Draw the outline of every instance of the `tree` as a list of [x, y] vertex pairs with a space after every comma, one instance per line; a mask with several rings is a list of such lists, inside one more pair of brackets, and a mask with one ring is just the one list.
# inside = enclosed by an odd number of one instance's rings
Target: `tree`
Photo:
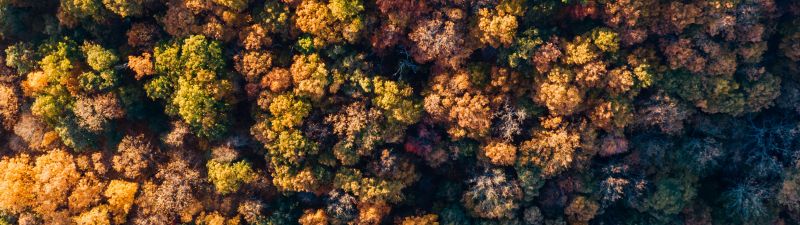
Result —
[[411, 216], [402, 218], [401, 222], [399, 223], [402, 225], [439, 225], [438, 219], [438, 215], [434, 214], [425, 214], [427, 215], [417, 216]]
[[583, 102], [584, 100], [584, 90], [580, 89], [573, 84], [572, 83], [575, 76], [573, 72], [562, 68], [554, 68], [547, 74], [546, 79], [538, 82], [538, 90], [533, 97], [535, 102], [546, 106], [553, 115], [570, 115], [576, 112]]
[[372, 83], [374, 90], [375, 96], [372, 100], [373, 104], [382, 109], [387, 117], [389, 123], [397, 123], [407, 125], [415, 123], [419, 120], [420, 114], [420, 105], [416, 102], [410, 99], [413, 89], [406, 84], [387, 80], [378, 77], [374, 78]]
[[188, 38], [157, 46], [154, 50], [156, 76], [145, 84], [145, 89], [149, 97], [167, 103], [166, 112], [171, 115], [179, 116], [186, 122], [194, 133], [201, 137], [213, 139], [221, 138], [227, 131], [230, 118], [228, 114], [231, 109], [233, 89], [229, 75], [223, 70], [225, 63], [222, 57], [222, 50], [219, 42], [208, 40], [205, 36], [195, 35]]
[[365, 177], [363, 173], [354, 169], [347, 169], [340, 171], [338, 171], [334, 179], [334, 186], [346, 191], [351, 192], [363, 202], [379, 203], [382, 202], [398, 202], [403, 199], [402, 189], [406, 186], [402, 183], [379, 178]]
[[576, 157], [576, 153], [577, 149], [580, 145], [580, 135], [570, 130], [563, 125], [554, 129], [546, 129], [534, 131], [533, 138], [523, 143], [520, 147], [519, 151], [520, 153], [519, 162], [524, 165], [532, 165], [538, 167], [541, 171], [543, 177], [552, 177], [569, 168]]
[[532, 225], [541, 225], [543, 222], [544, 218], [539, 208], [535, 206], [531, 206], [531, 207], [525, 209], [523, 213], [523, 217], [525, 224]]
[[256, 177], [255, 173], [247, 162], [242, 161], [234, 163], [229, 163], [219, 162], [215, 160], [210, 160], [207, 164], [209, 180], [213, 183], [216, 189], [217, 193], [226, 194], [236, 192], [242, 184], [254, 181]]
[[5, 157], [0, 161], [0, 187], [7, 191], [0, 192], [0, 209], [16, 214], [22, 212], [35, 204], [35, 191], [31, 188], [35, 182], [33, 167], [30, 163], [32, 159], [27, 155], [21, 154], [13, 158]]
[[271, 120], [272, 130], [279, 131], [300, 126], [303, 122], [304, 118], [307, 117], [311, 110], [311, 106], [309, 102], [293, 94], [283, 94], [275, 97], [269, 107], [269, 112], [274, 116]]
[[303, 216], [301, 216], [299, 220], [299, 224], [304, 225], [325, 225], [329, 224], [328, 221], [326, 213], [325, 215], [325, 210], [319, 209], [315, 210], [306, 210], [306, 211]]
[[619, 48], [619, 39], [617, 33], [609, 29], [601, 28], [597, 28], [591, 31], [593, 43], [598, 49], [604, 52], [616, 52]]
[[359, 208], [359, 217], [357, 221], [359, 225], [360, 224], [369, 225], [380, 224], [384, 216], [390, 213], [391, 207], [385, 203], [376, 203], [374, 204], [365, 204]]
[[656, 182], [656, 191], [648, 198], [644, 200], [644, 206], [648, 209], [669, 215], [674, 215], [681, 212], [681, 211], [696, 195], [696, 191], [692, 184], [694, 177], [688, 177], [684, 179], [666, 178], [658, 179]]
[[470, 188], [464, 193], [462, 201], [464, 205], [474, 217], [493, 219], [514, 218], [517, 210], [520, 206], [519, 201], [522, 197], [522, 192], [516, 181], [508, 178], [502, 170], [496, 169], [487, 172], [485, 174], [470, 180]]
[[263, 220], [264, 216], [262, 214], [263, 209], [264, 205], [261, 201], [257, 200], [245, 200], [239, 204], [237, 210], [238, 214], [242, 216], [247, 223], [251, 224], [255, 224], [259, 221]]
[[[31, 108], [32, 114], [41, 118], [49, 125], [53, 127], [65, 145], [76, 150], [82, 151], [96, 147], [96, 134], [101, 132], [109, 120], [121, 118], [124, 114], [114, 94], [109, 92], [119, 84], [114, 67], [119, 62], [116, 54], [97, 44], [87, 41], [79, 48], [75, 42], [66, 37], [61, 39], [51, 39], [40, 46], [39, 54], [44, 56], [39, 62], [39, 71], [29, 73], [23, 86], [25, 93], [35, 98]], [[89, 98], [81, 96], [93, 96]]]
[[381, 124], [384, 119], [384, 114], [374, 108], [366, 109], [366, 103], [362, 102], [356, 102], [342, 108], [338, 113], [327, 116], [325, 122], [333, 125], [333, 132], [341, 138], [334, 147], [333, 152], [334, 156], [344, 165], [353, 165], [357, 163], [361, 156], [367, 156], [372, 154], [375, 146], [383, 142], [382, 128]]
[[80, 24], [84, 20], [92, 20], [98, 22], [104, 22], [107, 20], [106, 16], [107, 12], [103, 4], [100, 0], [65, 0], [60, 2], [57, 15], [60, 23], [69, 27], [74, 27]]
[[636, 113], [636, 121], [633, 123], [649, 126], [656, 126], [663, 132], [669, 134], [677, 134], [683, 131], [685, 120], [694, 113], [691, 109], [682, 102], [675, 98], [663, 92], [659, 92], [648, 99]]
[[464, 12], [460, 9], [445, 9], [451, 13], [443, 11], [436, 11], [428, 18], [417, 20], [417, 23], [412, 26], [411, 31], [408, 35], [408, 39], [414, 43], [409, 51], [417, 63], [425, 63], [433, 61], [439, 66], [447, 68], [457, 68], [462, 65], [472, 51], [471, 47], [467, 45], [464, 29]]
[[685, 99], [692, 102], [701, 110], [707, 113], [727, 113], [735, 116], [740, 115], [746, 112], [757, 112], [772, 105], [773, 100], [778, 97], [779, 89], [773, 85], [780, 84], [781, 79], [764, 71], [756, 72], [758, 79], [754, 80], [746, 80], [741, 82], [731, 77], [714, 77], [698, 76], [682, 71], [675, 71], [675, 73], [666, 80], [665, 87], [672, 92]]
[[294, 61], [290, 69], [290, 73], [292, 74], [292, 82], [294, 86], [294, 92], [299, 95], [303, 96], [307, 96], [313, 99], [318, 100], [322, 98], [325, 94], [326, 87], [330, 83], [329, 72], [324, 61], [320, 57], [318, 54], [312, 54], [310, 55], [298, 55], [294, 56]]
[[156, 147], [142, 134], [137, 135], [129, 135], [124, 137], [117, 147], [117, 153], [113, 158], [113, 168], [125, 177], [129, 179], [136, 179], [145, 174], [147, 174], [147, 170], [152, 168], [155, 163], [155, 157]]
[[18, 122], [14, 125], [13, 132], [17, 135], [25, 142], [30, 150], [39, 151], [43, 151], [46, 149], [50, 149], [57, 141], [58, 137], [55, 133], [47, 131], [47, 125], [43, 121], [28, 113], [20, 115]]
[[375, 203], [394, 203], [402, 201], [404, 197], [402, 190], [410, 185], [419, 179], [415, 166], [406, 158], [401, 157], [387, 149], [380, 152], [378, 160], [373, 161], [369, 164], [367, 173], [357, 169], [349, 168], [340, 168], [336, 173], [333, 183], [334, 187], [339, 188], [350, 193], [359, 198], [360, 202]]
[[795, 171], [788, 171], [786, 176], [780, 186], [780, 190], [777, 196], [778, 203], [784, 207], [790, 210], [795, 212], [800, 211], [800, 175]]
[[18, 75], [24, 75], [34, 70], [36, 66], [36, 61], [37, 55], [33, 48], [31, 44], [27, 42], [20, 42], [13, 45], [8, 46], [5, 50], [5, 64], [10, 67], [16, 69]]
[[475, 82], [471, 80], [470, 74], [465, 71], [459, 71], [453, 74], [447, 73], [436, 74], [432, 77], [430, 83], [430, 90], [425, 92], [424, 108], [434, 121], [443, 123], [450, 128], [447, 129], [450, 136], [457, 139], [464, 137], [478, 138], [486, 136], [490, 130], [492, 115], [489, 99], [483, 92], [472, 88]]
[[786, 36], [781, 40], [780, 47], [786, 57], [795, 62], [800, 61], [800, 51], [796, 50], [800, 48], [800, 32], [795, 32]]
[[485, 8], [483, 8], [478, 11], [478, 28], [481, 32], [480, 41], [491, 46], [496, 48], [501, 46], [508, 47], [513, 41], [518, 25], [516, 17], [512, 12], [508, 12], [504, 10], [492, 10]]
[[273, 92], [278, 93], [282, 92], [286, 90], [291, 87], [292, 77], [289, 70], [282, 68], [273, 68], [262, 78], [260, 83], [262, 88], [267, 89]]
[[135, 47], [148, 48], [152, 48], [155, 43], [159, 37], [158, 26], [150, 23], [134, 23], [126, 33], [128, 45]]
[[574, 197], [565, 210], [567, 217], [571, 224], [588, 224], [588, 221], [595, 217], [597, 215], [600, 205], [594, 201], [590, 200], [583, 196]]
[[34, 201], [40, 203], [33, 206], [33, 211], [43, 216], [46, 221], [61, 221], [66, 214], [64, 210], [69, 205], [68, 198], [71, 190], [81, 180], [81, 175], [78, 171], [73, 158], [70, 154], [63, 150], [55, 149], [46, 154], [36, 158], [32, 170], [33, 185], [29, 188], [34, 192]]
[[332, 220], [343, 222], [349, 222], [357, 218], [359, 213], [358, 209], [356, 206], [357, 200], [351, 195], [345, 192], [338, 190], [333, 190], [327, 194], [326, 203], [325, 213], [330, 216]]
[[135, 72], [135, 79], [139, 80], [155, 74], [155, 71], [150, 53], [143, 53], [142, 56], [128, 56], [128, 67]]
[[2, 127], [8, 130], [12, 129], [19, 116], [20, 105], [21, 101], [19, 92], [14, 86], [10, 85], [0, 84], [0, 103], [0, 123], [2, 123]]
[[248, 82], [257, 83], [259, 82], [261, 78], [269, 72], [272, 62], [272, 56], [267, 52], [251, 51], [247, 51], [239, 54], [234, 57], [235, 67], [238, 72], [244, 75], [245, 78]]
[[134, 204], [134, 198], [137, 192], [139, 186], [138, 183], [124, 181], [122, 180], [112, 180], [108, 185], [103, 193], [103, 194], [108, 200], [108, 211], [111, 215], [111, 220], [116, 224], [125, 223], [128, 213]]
[[86, 42], [81, 46], [81, 50], [85, 55], [87, 64], [95, 71], [102, 71], [110, 69], [116, 64], [119, 60], [116, 54], [108, 50], [97, 44]]
[[213, 0], [214, 3], [227, 7], [237, 12], [240, 12], [247, 8], [249, 3], [250, 3], [250, 0]]
[[73, 218], [73, 220], [76, 224], [83, 225], [110, 225], [111, 223], [108, 214], [108, 207], [101, 205], [103, 206], [94, 207], [89, 211], [82, 213], [76, 217]]
[[513, 165], [516, 161], [517, 147], [511, 144], [500, 141], [492, 141], [483, 148], [483, 151], [486, 157], [489, 158], [490, 162], [496, 165], [506, 166]]
[[352, 43], [356, 43], [360, 37], [360, 33], [365, 25], [361, 13], [364, 9], [363, 3], [359, 0], [331, 0], [327, 4], [314, 0], [301, 0], [296, 10], [294, 20], [298, 29], [315, 37], [314, 44], [317, 48], [324, 46], [328, 43], [339, 43], [343, 42]]
[[78, 118], [78, 122], [82, 128], [95, 132], [100, 132], [109, 124], [111, 120], [120, 119], [124, 117], [125, 113], [121, 106], [117, 96], [113, 92], [86, 98], [78, 98], [75, 104], [74, 112]]
[[137, 205], [135, 213], [135, 217], [131, 219], [134, 224], [166, 224], [175, 221], [188, 222], [192, 220], [193, 216], [199, 213], [201, 207], [201, 203], [197, 197], [198, 191], [204, 186], [201, 186], [202, 181], [199, 173], [196, 169], [190, 168], [188, 163], [184, 159], [173, 157], [168, 163], [160, 165], [159, 169], [155, 176], [161, 183], [146, 182], [142, 185], [140, 193], [135, 200]]
[[764, 189], [747, 184], [737, 184], [737, 185], [728, 190], [724, 191], [720, 197], [723, 202], [728, 217], [732, 218], [734, 222], [745, 223], [758, 223], [773, 220], [776, 212], [770, 207], [772, 202], [768, 192]]

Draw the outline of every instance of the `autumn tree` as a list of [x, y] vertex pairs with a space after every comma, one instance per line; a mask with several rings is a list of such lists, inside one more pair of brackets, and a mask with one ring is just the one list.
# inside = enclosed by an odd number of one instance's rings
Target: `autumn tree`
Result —
[[210, 160], [207, 164], [209, 180], [213, 183], [216, 189], [217, 193], [226, 194], [238, 191], [238, 190], [242, 184], [254, 181], [256, 175], [248, 163], [243, 161], [233, 163], [229, 162], [221, 162], [214, 160]]
[[78, 119], [78, 124], [82, 127], [93, 132], [99, 132], [109, 125], [112, 120], [124, 118], [125, 112], [116, 94], [112, 92], [92, 97], [77, 98], [74, 107], [74, 112]]
[[33, 206], [35, 196], [33, 190], [28, 187], [32, 187], [35, 181], [31, 159], [28, 155], [22, 154], [14, 158], [4, 157], [0, 162], [0, 175], [0, 187], [3, 187], [5, 191], [1, 193], [2, 197], [0, 201], [0, 208], [11, 213], [20, 213]]
[[512, 144], [499, 141], [491, 141], [482, 149], [485, 155], [490, 161], [492, 163], [496, 165], [506, 165], [504, 166], [513, 165], [516, 161], [517, 147]]
[[514, 40], [518, 26], [517, 17], [522, 15], [526, 9], [524, 5], [521, 1], [510, 0], [503, 1], [493, 9], [485, 8], [478, 9], [478, 29], [480, 34], [479, 38], [481, 42], [496, 48], [501, 46], [505, 47], [509, 47]]
[[310, 55], [298, 55], [294, 56], [294, 61], [290, 69], [290, 72], [292, 76], [292, 83], [294, 86], [293, 90], [297, 94], [307, 96], [313, 99], [317, 100], [321, 98], [325, 95], [327, 86], [330, 82], [329, 73], [325, 63], [318, 54], [312, 54]]
[[472, 51], [464, 31], [465, 27], [466, 14], [462, 9], [454, 8], [445, 8], [434, 12], [427, 18], [418, 21], [411, 27], [411, 31], [408, 35], [408, 39], [414, 43], [411, 48], [410, 52], [416, 62], [421, 63], [434, 62], [439, 66], [451, 68], [457, 68], [461, 66]]
[[253, 126], [250, 132], [267, 148], [273, 177], [273, 182], [280, 190], [311, 191], [319, 187], [323, 168], [313, 164], [307, 158], [316, 156], [318, 152], [318, 145], [308, 140], [298, 128], [311, 111], [311, 105], [308, 100], [291, 93], [270, 97], [270, 103], [265, 110], [269, 112], [267, 117]]
[[306, 210], [306, 211], [303, 216], [301, 216], [299, 220], [299, 224], [304, 225], [308, 225], [312, 224], [317, 225], [325, 225], [329, 224], [327, 220], [327, 215], [325, 214], [325, 210], [319, 209], [315, 210]]
[[445, 123], [449, 127], [448, 132], [454, 139], [465, 137], [477, 138], [486, 136], [490, 130], [492, 114], [488, 97], [479, 89], [472, 87], [475, 81], [472, 81], [469, 73], [465, 71], [459, 71], [452, 74], [445, 72], [432, 76], [430, 83], [430, 90], [425, 93], [424, 106], [425, 110], [435, 121]]
[[313, 41], [315, 46], [322, 47], [329, 43], [340, 43], [344, 42], [351, 43], [355, 43], [360, 37], [365, 24], [364, 18], [361, 14], [364, 10], [364, 4], [359, 0], [332, 0], [326, 3], [315, 0], [301, 0], [295, 12], [294, 20], [298, 29], [315, 37]]
[[425, 214], [427, 215], [417, 216], [411, 216], [402, 218], [402, 219], [399, 224], [404, 225], [439, 225], [438, 218], [439, 217], [435, 214]]
[[113, 168], [125, 177], [129, 179], [138, 179], [142, 174], [147, 174], [147, 170], [151, 169], [155, 164], [155, 160], [156, 147], [142, 134], [137, 135], [129, 135], [124, 137], [117, 147], [117, 153], [113, 158]]
[[134, 23], [126, 33], [127, 39], [127, 44], [133, 47], [152, 48], [155, 43], [159, 37], [159, 27], [153, 24], [149, 23]]
[[2, 127], [7, 130], [12, 130], [14, 125], [18, 118], [19, 114], [21, 99], [20, 93], [13, 85], [0, 84], [0, 95], [4, 96], [0, 100], [0, 122], [2, 122]]
[[138, 183], [130, 182], [119, 180], [112, 180], [108, 185], [103, 193], [103, 195], [107, 198], [108, 204], [108, 211], [111, 215], [111, 219], [114, 223], [119, 224], [124, 223], [130, 210], [134, 204], [134, 199], [139, 187]]
[[532, 139], [523, 143], [519, 149], [520, 154], [519, 161], [522, 165], [532, 165], [538, 167], [541, 171], [543, 177], [551, 177], [569, 168], [575, 159], [580, 145], [580, 135], [569, 128], [568, 124], [561, 124], [566, 122], [559, 118], [549, 118], [542, 121], [547, 126], [543, 129], [534, 131]]
[[583, 196], [578, 196], [573, 199], [569, 204], [565, 210], [568, 220], [573, 224], [588, 224], [588, 221], [592, 219], [598, 212], [600, 205], [596, 202], [589, 199]]
[[479, 176], [470, 181], [471, 186], [469, 190], [465, 191], [462, 200], [463, 204], [474, 217], [495, 219], [508, 218], [514, 218], [516, 213], [520, 206], [519, 201], [522, 197], [522, 192], [518, 184], [515, 180], [508, 178], [502, 170], [497, 169], [486, 172], [486, 174]]
[[348, 222], [352, 221], [358, 217], [357, 199], [351, 195], [345, 192], [338, 190], [333, 190], [329, 192], [325, 201], [326, 205], [325, 210], [326, 215], [329, 215], [334, 221], [343, 222]]
[[368, 167], [369, 171], [362, 171], [357, 169], [347, 168], [343, 168], [336, 172], [333, 186], [352, 193], [362, 202], [375, 203], [385, 203], [389, 202], [393, 203], [401, 201], [404, 197], [402, 190], [417, 180], [419, 176], [416, 172], [416, 168], [409, 160], [387, 150], [380, 151], [378, 160], [372, 161]]
[[199, 213], [201, 204], [197, 197], [198, 191], [201, 187], [202, 180], [198, 171], [190, 167], [186, 161], [181, 159], [171, 158], [174, 160], [168, 163], [160, 165], [155, 176], [157, 183], [150, 181], [143, 184], [140, 191], [136, 198], [135, 203], [138, 206], [131, 221], [135, 224], [163, 224], [175, 221], [179, 221], [188, 222], [192, 220], [193, 216]]

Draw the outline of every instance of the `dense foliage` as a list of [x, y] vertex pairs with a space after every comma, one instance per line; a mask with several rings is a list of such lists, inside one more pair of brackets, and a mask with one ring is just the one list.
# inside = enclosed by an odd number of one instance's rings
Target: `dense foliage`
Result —
[[713, 224], [800, 224], [800, 2], [791, 0], [184, 0], [0, 0], [0, 224], [156, 224], [358, 225], [385, 224], [412, 225]]

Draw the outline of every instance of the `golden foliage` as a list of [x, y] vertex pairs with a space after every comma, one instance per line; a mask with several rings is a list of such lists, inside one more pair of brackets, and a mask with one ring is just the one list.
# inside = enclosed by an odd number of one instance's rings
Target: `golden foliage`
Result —
[[580, 144], [580, 135], [564, 127], [565, 126], [561, 124], [559, 128], [539, 130], [535, 131], [532, 139], [523, 143], [520, 147], [520, 154], [519, 161], [524, 165], [532, 165], [540, 168], [544, 177], [552, 177], [569, 168], [575, 157], [576, 151]]
[[299, 95], [311, 97], [313, 99], [321, 99], [325, 94], [326, 88], [330, 81], [329, 78], [329, 73], [324, 61], [323, 61], [318, 54], [313, 54], [309, 55], [298, 55], [294, 56], [294, 61], [290, 69], [290, 73], [292, 74], [292, 82], [294, 85], [294, 92]]
[[112, 221], [116, 224], [121, 224], [125, 222], [129, 211], [132, 207], [134, 203], [134, 198], [138, 189], [138, 183], [124, 181], [122, 180], [112, 180], [108, 185], [102, 195], [108, 199], [108, 210], [112, 217]]
[[398, 224], [403, 225], [439, 225], [438, 219], [438, 215], [434, 214], [425, 214], [427, 215], [418, 216], [414, 216], [404, 217], [400, 223]]
[[485, 8], [483, 8], [478, 11], [479, 20], [478, 21], [478, 28], [481, 32], [480, 41], [491, 46], [496, 48], [502, 46], [507, 47], [512, 43], [516, 33], [518, 24], [515, 16], [507, 13], [501, 10], [492, 10]]
[[484, 154], [489, 159], [492, 164], [504, 166], [508, 166], [513, 165], [516, 161], [517, 147], [512, 144], [501, 141], [494, 140], [496, 141], [490, 141], [483, 149]]
[[155, 74], [156, 73], [151, 56], [151, 54], [146, 52], [139, 56], [132, 56], [134, 55], [128, 57], [128, 67], [134, 71], [136, 80], [140, 80], [144, 78]]
[[319, 209], [313, 210], [309, 209], [311, 210], [306, 210], [304, 214], [300, 217], [299, 222], [300, 225], [329, 225], [327, 216], [324, 209]]
[[35, 190], [30, 188], [34, 185], [35, 174], [33, 168], [30, 164], [31, 160], [29, 156], [24, 153], [13, 158], [4, 157], [0, 162], [0, 190], [5, 190], [0, 192], [0, 209], [13, 213], [20, 213], [35, 203]]

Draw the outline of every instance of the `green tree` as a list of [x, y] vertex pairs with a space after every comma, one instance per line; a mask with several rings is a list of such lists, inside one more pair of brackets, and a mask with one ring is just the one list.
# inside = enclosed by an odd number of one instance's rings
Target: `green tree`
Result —
[[167, 114], [179, 117], [185, 121], [196, 135], [206, 138], [214, 139], [222, 137], [227, 131], [230, 122], [229, 113], [231, 109], [233, 88], [230, 76], [224, 69], [225, 64], [222, 54], [222, 48], [220, 43], [200, 35], [190, 36], [190, 37], [157, 46], [154, 50], [156, 76], [145, 84], [145, 90], [151, 99], [164, 101], [167, 105], [166, 110]]
[[10, 46], [4, 50], [6, 54], [5, 59], [5, 64], [8, 66], [16, 69], [18, 74], [22, 76], [35, 69], [36, 65], [36, 61], [37, 55], [32, 45], [28, 42], [19, 42], [15, 44]]
[[256, 176], [249, 163], [242, 161], [233, 163], [229, 162], [219, 162], [215, 160], [209, 160], [207, 164], [208, 174], [209, 179], [215, 186], [217, 193], [223, 194], [227, 194], [235, 192], [239, 189], [242, 184], [251, 182], [255, 180]]

